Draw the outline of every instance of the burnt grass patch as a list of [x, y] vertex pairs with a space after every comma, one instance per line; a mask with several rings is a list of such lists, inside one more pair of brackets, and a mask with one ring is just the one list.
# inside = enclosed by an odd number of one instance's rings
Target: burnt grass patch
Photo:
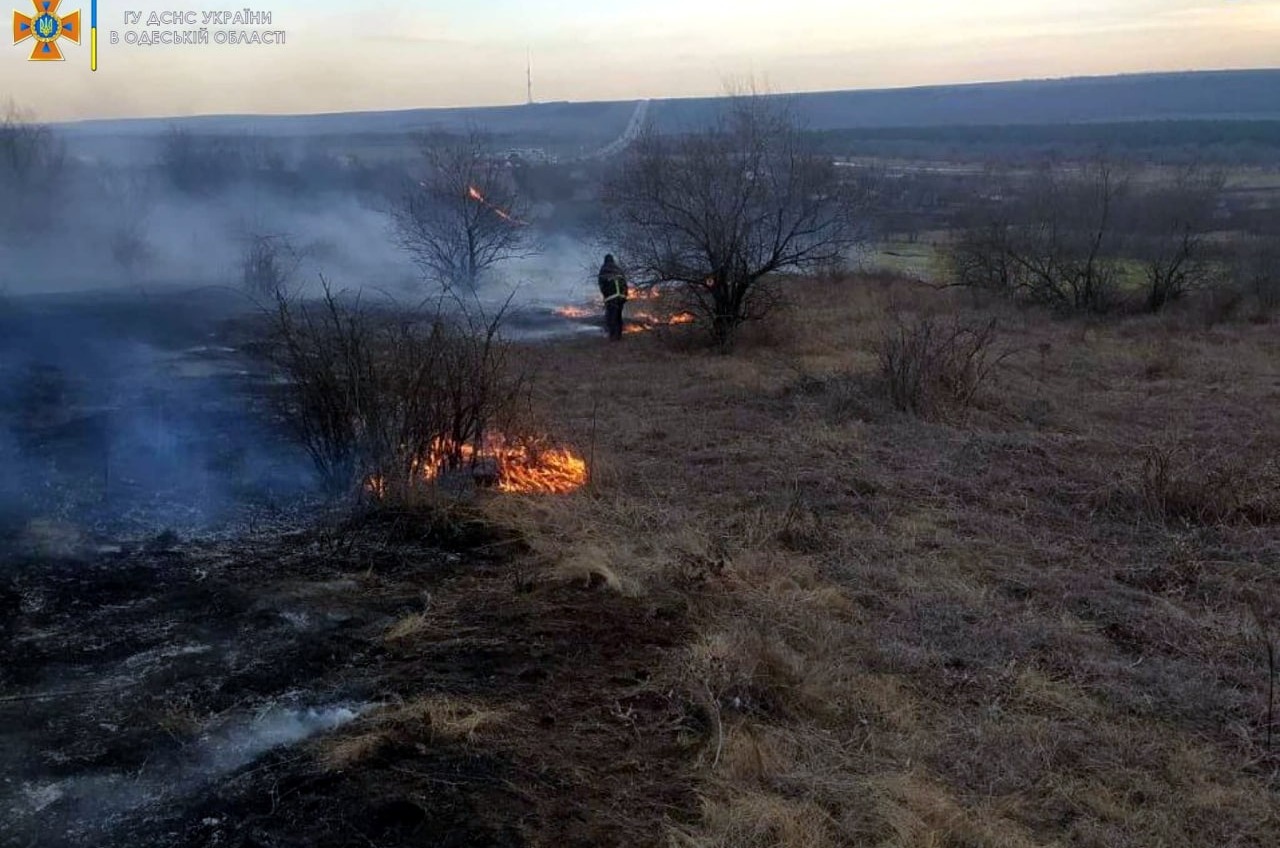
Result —
[[[665, 819], [694, 805], [682, 755], [698, 725], [683, 704], [648, 685], [662, 653], [686, 638], [678, 609], [581, 586], [532, 581], [497, 554], [447, 552], [436, 544], [437, 532], [413, 532], [405, 517], [380, 516], [332, 530], [270, 531], [232, 541], [140, 543], [59, 559], [10, 548], [0, 591], [6, 614], [0, 654], [0, 757], [5, 762], [0, 807], [8, 821], [0, 845], [215, 846], [653, 844]], [[325, 747], [361, 730], [396, 705], [426, 698], [464, 699], [484, 703], [503, 716], [494, 735], [445, 737], [426, 722], [403, 722], [358, 769], [333, 766]], [[310, 739], [252, 740], [264, 717], [335, 708], [350, 709], [348, 728], [325, 724]], [[430, 623], [403, 639], [387, 639], [388, 628], [415, 614]]]

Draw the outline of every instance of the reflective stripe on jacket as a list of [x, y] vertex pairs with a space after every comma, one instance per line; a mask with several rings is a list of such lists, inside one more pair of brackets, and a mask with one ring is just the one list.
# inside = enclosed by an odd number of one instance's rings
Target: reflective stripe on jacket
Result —
[[[624, 278], [619, 276], [607, 281], [601, 286], [603, 295], [606, 302], [618, 299], [626, 300], [628, 296], [627, 286]], [[612, 293], [608, 293], [608, 286], [612, 286]]]

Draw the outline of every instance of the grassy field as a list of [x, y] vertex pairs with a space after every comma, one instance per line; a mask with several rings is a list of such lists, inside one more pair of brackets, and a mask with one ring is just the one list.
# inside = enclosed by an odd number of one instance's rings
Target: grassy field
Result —
[[[728, 846], [1271, 846], [1280, 832], [1280, 739], [1267, 748], [1267, 641], [1280, 642], [1280, 339], [1274, 324], [1203, 325], [1190, 316], [1097, 323], [1056, 321], [1031, 311], [978, 310], [967, 300], [907, 282], [850, 278], [838, 290], [798, 284], [787, 316], [727, 357], [699, 350], [679, 328], [611, 345], [592, 339], [534, 348], [547, 427], [589, 453], [594, 477], [588, 489], [564, 498], [493, 498], [484, 505], [486, 521], [517, 541], [513, 587], [467, 601], [488, 610], [541, 597], [538, 617], [562, 634], [579, 627], [587, 640], [555, 679], [556, 698], [536, 705], [500, 688], [469, 704], [436, 698], [393, 710], [332, 741], [331, 761], [348, 764], [413, 718], [480, 755], [525, 764], [507, 786], [513, 798], [577, 797], [578, 841], [530, 813], [516, 825], [526, 843]], [[1001, 363], [971, 406], [927, 421], [894, 410], [881, 383], [876, 351], [893, 315], [998, 316]], [[410, 657], [451, 636], [426, 614], [401, 621], [387, 636]], [[562, 775], [554, 789], [537, 771]]]
[[877, 244], [867, 257], [864, 264], [871, 273], [883, 272], [928, 281], [934, 280], [941, 275], [942, 257], [936, 245], [945, 240], [947, 234], [925, 233], [916, 242], [893, 241]]

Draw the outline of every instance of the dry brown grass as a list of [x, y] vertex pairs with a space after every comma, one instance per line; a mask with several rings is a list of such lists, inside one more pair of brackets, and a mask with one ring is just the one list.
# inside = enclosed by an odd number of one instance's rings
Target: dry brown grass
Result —
[[476, 742], [482, 735], [497, 728], [507, 719], [503, 710], [489, 708], [480, 704], [445, 696], [425, 696], [402, 704], [382, 708], [361, 719], [352, 730], [321, 743], [320, 762], [329, 770], [340, 771], [357, 766], [397, 745], [420, 744], [424, 741], [440, 743]]
[[1198, 524], [1214, 524], [1242, 522], [1266, 525], [1280, 522], [1280, 466], [1274, 458], [1268, 461], [1246, 455], [1223, 455], [1216, 450], [1208, 453], [1181, 450], [1176, 445], [1152, 447], [1144, 451], [1141, 472], [1131, 491], [1132, 500], [1151, 517], [1160, 520]]
[[384, 640], [389, 643], [404, 642], [418, 637], [431, 629], [432, 625], [427, 613], [423, 612], [408, 615], [396, 622], [384, 635]]
[[[487, 513], [527, 541], [529, 566], [548, 581], [569, 580], [642, 598], [678, 596], [697, 633], [682, 651], [672, 651], [653, 689], [682, 692], [698, 732], [688, 755], [705, 799], [696, 823], [671, 825], [675, 846], [1270, 846], [1280, 829], [1280, 758], [1263, 750], [1266, 664], [1252, 609], [1280, 621], [1280, 531], [1272, 469], [1280, 446], [1280, 340], [1271, 327], [1227, 324], [1208, 329], [1177, 317], [1123, 323], [1060, 322], [998, 305], [978, 313], [962, 299], [893, 281], [850, 281], [849, 297], [833, 299], [798, 285], [789, 326], [724, 357], [641, 336], [604, 352], [592, 341], [539, 349], [543, 408], [558, 410], [558, 429], [595, 458], [588, 489], [562, 499], [493, 498]], [[996, 309], [1011, 353], [963, 422], [925, 421], [897, 413], [877, 381], [877, 349], [892, 310], [984, 320]], [[1148, 446], [1176, 444], [1179, 460], [1161, 484], [1143, 471]], [[1223, 494], [1193, 492], [1222, 469], [1247, 470], [1226, 508]], [[1122, 491], [1139, 497], [1137, 509], [1116, 509]]]

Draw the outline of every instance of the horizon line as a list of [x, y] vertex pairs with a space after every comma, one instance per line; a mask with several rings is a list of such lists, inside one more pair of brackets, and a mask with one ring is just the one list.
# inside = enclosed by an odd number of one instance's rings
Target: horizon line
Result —
[[[193, 115], [146, 115], [123, 117], [85, 118], [47, 122], [49, 126], [63, 127], [90, 124], [154, 121], [181, 121], [238, 118], [314, 118], [356, 115], [443, 111], [483, 111], [503, 109], [527, 109], [553, 105], [586, 105], [635, 103], [644, 101], [667, 102], [726, 99], [735, 95], [728, 93], [608, 99], [521, 101], [475, 105], [419, 106], [345, 111], [287, 112], [243, 112], [205, 113]], [[1251, 66], [1176, 70], [1138, 71], [1110, 74], [1079, 74], [1051, 77], [1030, 77], [931, 83], [869, 88], [833, 88], [760, 92], [765, 97], [809, 96], [831, 94], [898, 92], [937, 89], [953, 89], [991, 86], [1147, 77], [1280, 72], [1280, 66], [1255, 67]]]

